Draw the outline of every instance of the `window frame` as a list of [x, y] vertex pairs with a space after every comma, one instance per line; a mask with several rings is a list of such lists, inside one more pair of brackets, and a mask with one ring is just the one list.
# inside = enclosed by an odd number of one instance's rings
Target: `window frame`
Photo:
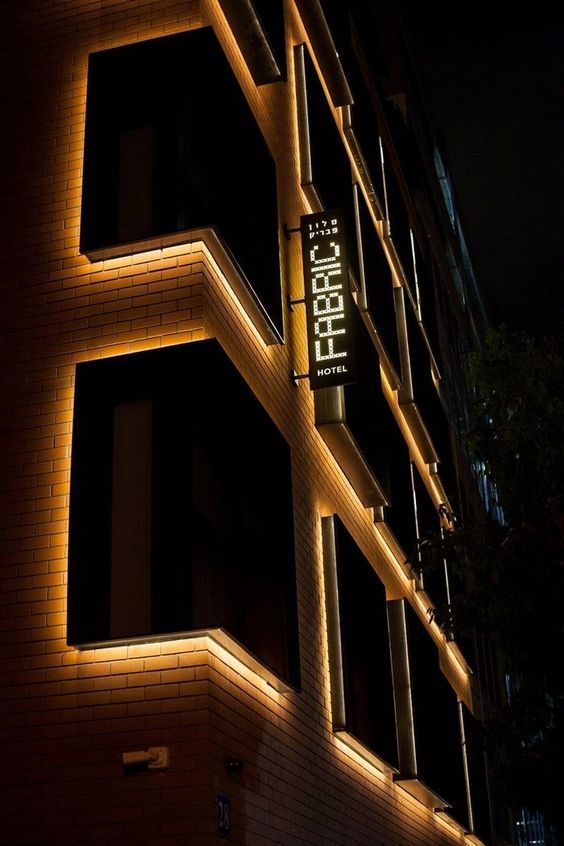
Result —
[[[285, 439], [215, 338], [77, 364], [71, 471], [71, 503], [69, 537], [69, 589], [67, 643], [80, 649], [130, 643], [199, 637], [206, 634], [260, 674], [275, 688], [284, 692], [299, 686], [299, 660], [291, 451]], [[114, 409], [140, 401], [151, 402], [150, 461], [151, 528], [147, 577], [150, 584], [147, 631], [116, 629], [111, 614], [111, 590], [115, 573], [127, 598], [128, 554], [112, 558], [113, 531], [122, 531], [111, 524], [115, 493], [111, 481], [116, 468]], [[193, 596], [198, 536], [200, 499], [227, 530], [232, 521], [239, 541], [214, 578], [235, 578], [242, 588], [236, 596], [228, 592], [237, 614], [244, 613], [249, 620], [257, 618], [250, 606], [265, 589], [259, 571], [264, 554], [262, 539], [272, 543], [269, 569], [264, 573], [278, 589], [264, 595], [275, 603], [278, 626], [266, 640], [244, 621], [228, 629], [215, 593], [210, 593], [213, 608], [208, 626], [198, 621], [206, 611]], [[209, 450], [220, 435], [225, 440], [215, 460], [229, 459], [215, 492], [213, 470], [202, 477], [195, 462], [199, 443]], [[215, 567], [215, 554], [203, 537], [204, 567]], [[258, 451], [253, 459], [250, 442], [267, 446], [270, 462], [267, 466]], [[192, 367], [202, 374], [188, 382], [182, 397], [182, 375]], [[208, 394], [207, 381], [221, 377], [222, 391]], [[244, 465], [247, 469], [245, 486], [229, 462]], [[268, 515], [268, 526], [253, 528], [261, 513]], [[173, 480], [186, 471], [188, 475], [180, 488], [174, 488]], [[202, 489], [190, 487], [200, 477], [206, 484]], [[236, 416], [226, 428], [225, 411]], [[251, 418], [253, 434], [243, 435]], [[271, 485], [271, 473], [277, 475], [276, 488]], [[182, 616], [176, 593], [182, 593]], [[175, 490], [181, 491], [182, 508]], [[256, 515], [254, 502], [262, 504]], [[125, 467], [126, 482], [132, 475]], [[264, 499], [264, 486], [271, 496]], [[124, 531], [117, 539], [123, 545]], [[125, 532], [132, 532], [126, 521]]]
[[[276, 160], [212, 26], [203, 26], [90, 53], [88, 59], [85, 137], [79, 251], [93, 262], [203, 241], [210, 247], [230, 280], [235, 279], [234, 289], [267, 343], [282, 343], [284, 327], [277, 174]], [[225, 154], [217, 155], [211, 168], [202, 158], [214, 154], [204, 145], [185, 141], [196, 136], [190, 132], [198, 100], [186, 101], [181, 113], [158, 109], [155, 103], [160, 87], [181, 86], [180, 80], [170, 77], [179, 62], [194, 63], [201, 52], [211, 46], [214, 50], [209, 61], [216, 60], [217, 72], [209, 77], [210, 102], [218, 103], [220, 86], [228, 85], [233, 109], [243, 114], [244, 120], [238, 122], [246, 144], [251, 144], [256, 179], [248, 181], [257, 197], [237, 189], [237, 181], [228, 192], [218, 164], [230, 173], [239, 173], [238, 182], [246, 178], [239, 168], [231, 168]], [[120, 167], [117, 145], [125, 126], [143, 119], [174, 146], [175, 156], [164, 155], [164, 141], [155, 143], [151, 231], [120, 237], [118, 232]], [[132, 74], [136, 66], [163, 53], [170, 40], [173, 57], [155, 80], [151, 102], [148, 106], [130, 105], [131, 115], [121, 117], [119, 102], [136, 83]], [[254, 240], [243, 234], [242, 222], [249, 218], [254, 203], [266, 211], [259, 219], [259, 229]], [[119, 88], [106, 98], [104, 93], [113, 66], [129, 68]], [[205, 185], [196, 191], [193, 175], [194, 169], [205, 174]], [[181, 58], [191, 53], [181, 48], [194, 40], [194, 59]], [[220, 205], [208, 201], [214, 191], [223, 198]], [[215, 132], [217, 150], [221, 148], [222, 133]], [[161, 173], [163, 162], [172, 158], [173, 162]], [[260, 252], [256, 248], [256, 242], [269, 245]], [[215, 108], [216, 123], [224, 118]]]
[[[390, 775], [399, 773], [397, 761], [390, 762], [382, 751], [372, 747], [368, 741], [359, 736], [354, 727], [355, 717], [347, 683], [347, 634], [346, 610], [343, 604], [343, 586], [339, 572], [339, 534], [346, 533], [347, 541], [355, 550], [358, 557], [357, 562], [366, 567], [369, 578], [373, 583], [379, 583], [384, 598], [382, 612], [387, 624], [387, 607], [385, 587], [340, 518], [336, 514], [321, 519], [327, 625], [333, 730], [343, 743], [380, 771]], [[392, 719], [395, 720], [393, 700], [394, 695], [391, 662], [389, 668], [389, 688]], [[396, 740], [395, 721], [392, 730]], [[387, 655], [390, 655], [388, 643]]]

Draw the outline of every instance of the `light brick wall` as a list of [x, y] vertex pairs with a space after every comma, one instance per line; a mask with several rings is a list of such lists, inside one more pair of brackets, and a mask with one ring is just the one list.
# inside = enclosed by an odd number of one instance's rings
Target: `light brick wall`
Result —
[[[0, 510], [2, 534], [1, 735], [0, 844], [130, 844], [202, 846], [217, 842], [215, 795], [220, 790], [231, 796], [233, 844], [449, 844], [457, 841], [455, 832], [381, 775], [338, 745], [332, 734], [319, 517], [337, 510], [394, 595], [406, 594], [413, 588], [386, 556], [370, 512], [364, 510], [315, 429], [312, 398], [305, 382], [293, 388], [289, 370], [306, 371], [307, 357], [303, 308], [285, 314], [285, 345], [267, 347], [250, 324], [229, 287], [199, 245], [186, 245], [92, 264], [78, 251], [87, 53], [200, 25], [200, 9], [196, 0], [25, 0], [10, 7], [7, 72], [3, 72], [4, 132], [0, 339], [2, 375], [2, 478]], [[204, 638], [81, 651], [69, 648], [65, 642], [68, 506], [75, 364], [82, 361], [216, 336], [292, 446], [302, 690], [281, 696]], [[213, 23], [277, 160], [281, 222], [296, 227], [300, 214], [309, 211], [299, 187], [291, 55], [287, 83], [255, 89], [214, 2], [207, 3], [205, 17]], [[121, 752], [167, 744], [171, 758], [168, 770], [124, 776]], [[299, 239], [280, 240], [285, 294], [302, 295]], [[228, 754], [245, 760], [244, 773], [231, 778], [224, 769]], [[303, 37], [291, 6], [287, 8], [294, 43]]]

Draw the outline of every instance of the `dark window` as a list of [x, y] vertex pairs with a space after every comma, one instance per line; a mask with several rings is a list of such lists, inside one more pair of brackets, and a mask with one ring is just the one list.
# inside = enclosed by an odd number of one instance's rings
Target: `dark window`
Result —
[[391, 270], [386, 257], [381, 243], [362, 195], [359, 204], [360, 224], [362, 239], [362, 251], [367, 299], [367, 304], [373, 318], [377, 330], [393, 365], [399, 373], [401, 369], [399, 356], [398, 339]]
[[401, 187], [400, 180], [394, 168], [391, 155], [385, 150], [385, 173], [386, 195], [390, 235], [411, 289], [414, 289], [413, 258], [409, 217]]
[[380, 415], [378, 426], [378, 436], [382, 443], [381, 462], [377, 472], [377, 476], [386, 494], [389, 504], [385, 509], [385, 519], [405, 552], [407, 557], [416, 543], [416, 528], [411, 476], [411, 462], [409, 449], [386, 399], [381, 392]]
[[[388, 132], [395, 154], [400, 163], [402, 176], [406, 183], [406, 189], [412, 196], [415, 191], [422, 191], [421, 177], [425, 171], [416, 137], [412, 129], [412, 116], [415, 112], [414, 92], [411, 87], [404, 100], [407, 107], [407, 116], [400, 105], [403, 94], [398, 99], [393, 96], [384, 96], [381, 101]], [[405, 92], [405, 87], [411, 84], [405, 79], [401, 84]], [[404, 66], [406, 70], [410, 59], [404, 56]]]
[[340, 520], [334, 517], [336, 547], [346, 718], [346, 728], [387, 763], [396, 768], [398, 762], [389, 640], [386, 610], [386, 598], [384, 586]]
[[353, 312], [357, 381], [344, 387], [346, 422], [365, 459], [379, 482], [387, 488], [388, 474], [388, 459], [389, 447], [384, 434], [385, 427], [391, 413], [382, 390], [379, 356], [359, 312], [356, 308]]
[[414, 488], [414, 498], [416, 509], [418, 547], [411, 552], [413, 568], [420, 574], [423, 587], [429, 594], [435, 605], [439, 607], [444, 615], [448, 600], [446, 574], [444, 562], [433, 559], [432, 566], [422, 569], [422, 562], [429, 562], [430, 554], [427, 558], [423, 546], [427, 542], [437, 545], [440, 537], [440, 523], [438, 511], [432, 500], [416, 466], [412, 463], [412, 476]]
[[262, 27], [267, 37], [275, 59], [281, 72], [281, 76], [285, 79], [286, 73], [286, 52], [284, 18], [284, 10], [282, 0], [252, 0], [252, 4]]
[[408, 299], [406, 305], [406, 319], [408, 335], [410, 366], [414, 399], [419, 409], [439, 458], [439, 472], [448, 497], [456, 497], [456, 481], [451, 442], [451, 432], [446, 410], [439, 395], [432, 376], [432, 366], [429, 348], [422, 333], [421, 325]]
[[[408, 180], [404, 191], [420, 189], [421, 164], [413, 136], [404, 119], [401, 110], [390, 95], [390, 73], [394, 73], [394, 45], [389, 43], [383, 51], [378, 38], [379, 31], [392, 31], [385, 11], [375, 9], [376, 4], [368, 4], [363, 1], [342, 3], [337, 0], [321, 0], [323, 11], [329, 24], [339, 57], [344, 66], [353, 97], [352, 122], [382, 208], [384, 208], [384, 190], [380, 154], [380, 136], [384, 135], [388, 144], [385, 157], [386, 188], [391, 234], [397, 252], [409, 280], [413, 284], [413, 266], [409, 233], [410, 227], [408, 211], [402, 190], [402, 180]], [[386, 53], [390, 53], [391, 67], [386, 68], [382, 62]], [[403, 68], [409, 65], [408, 57], [404, 57]], [[401, 165], [402, 179], [398, 176], [399, 171], [398, 158]]]
[[472, 812], [472, 831], [478, 835], [484, 842], [489, 842], [491, 833], [488, 782], [487, 778], [484, 728], [463, 703], [462, 708], [465, 736], [465, 744], [468, 767], [469, 781]]
[[358, 280], [358, 265], [354, 221], [354, 208], [351, 165], [344, 144], [312, 61], [305, 50], [305, 75], [307, 98], [308, 122], [313, 185], [324, 209], [328, 210], [340, 208], [344, 210], [348, 244], [348, 258], [353, 273]]
[[[384, 191], [381, 140], [381, 99], [376, 86], [381, 84], [385, 72], [379, 65], [378, 51], [371, 40], [368, 48], [361, 43], [370, 31], [365, 21], [359, 21], [355, 12], [355, 19], [351, 27], [352, 56], [347, 65], [347, 74], [353, 95], [352, 118], [353, 126], [368, 166], [371, 180], [375, 188], [381, 208], [384, 209]], [[367, 51], [370, 55], [370, 63], [366, 59]]]
[[260, 85], [280, 81], [285, 75], [285, 56], [284, 18], [282, 0], [254, 0], [246, 2], [239, 0], [220, 0], [220, 4], [256, 84]]
[[415, 242], [415, 256], [418, 286], [417, 290], [421, 314], [421, 319], [424, 326], [434, 354], [437, 358], [440, 350], [437, 320], [437, 309], [435, 297], [435, 284], [432, 260], [420, 248], [417, 242]]
[[289, 447], [216, 341], [205, 341], [79, 365], [77, 369], [72, 452], [69, 566], [68, 643], [83, 644], [181, 633], [199, 629], [224, 628], [280, 676], [295, 681], [297, 672], [292, 496]]
[[463, 824], [467, 825], [467, 812], [460, 727], [458, 713], [457, 696], [440, 669], [438, 650], [425, 626], [410, 605], [406, 602], [406, 615], [411, 687], [417, 762], [417, 775], [424, 783], [449, 804], [448, 812]]
[[211, 27], [92, 54], [89, 59], [81, 236], [81, 251], [95, 256], [95, 250], [199, 227], [215, 227], [257, 293], [277, 327], [281, 329], [281, 301], [275, 164], [242, 92]]
[[345, 54], [348, 55], [350, 39], [349, 32], [350, 26], [349, 15], [349, 3], [335, 2], [335, 0], [321, 0], [321, 6], [340, 60], [343, 61]]

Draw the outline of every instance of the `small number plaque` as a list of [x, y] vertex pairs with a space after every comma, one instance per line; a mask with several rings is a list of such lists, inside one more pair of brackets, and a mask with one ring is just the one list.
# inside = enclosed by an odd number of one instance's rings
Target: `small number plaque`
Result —
[[231, 819], [230, 812], [230, 800], [228, 796], [220, 794], [217, 794], [217, 819], [218, 833], [224, 836], [229, 836], [230, 834]]

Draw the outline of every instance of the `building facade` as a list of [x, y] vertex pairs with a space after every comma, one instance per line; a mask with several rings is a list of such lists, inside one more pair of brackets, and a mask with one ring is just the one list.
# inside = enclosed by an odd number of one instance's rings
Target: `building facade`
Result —
[[452, 530], [453, 513], [472, 507], [480, 492], [458, 441], [469, 402], [462, 357], [479, 342], [485, 322], [442, 151], [435, 143], [395, 10], [308, 0], [31, 0], [9, 9], [6, 45], [2, 289], [2, 740], [4, 758], [1, 844], [259, 844], [463, 844], [491, 842], [487, 776], [476, 739], [481, 710], [476, 659], [435, 613], [450, 601], [449, 573], [422, 573], [417, 549], [428, 532]]

